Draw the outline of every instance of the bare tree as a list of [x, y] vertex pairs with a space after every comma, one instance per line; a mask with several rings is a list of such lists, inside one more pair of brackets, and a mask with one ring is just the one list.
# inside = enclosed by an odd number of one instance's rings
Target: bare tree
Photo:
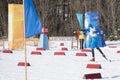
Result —
[[[120, 10], [120, 0], [33, 0], [35, 7], [40, 18], [42, 22], [43, 26], [48, 27], [49, 31], [49, 35], [52, 36], [71, 36], [73, 31], [74, 30], [79, 27], [78, 21], [75, 14], [78, 13], [86, 14], [85, 13], [85, 12], [90, 11], [95, 11], [99, 12], [99, 21], [100, 27], [101, 25], [104, 30], [106, 39], [120, 39], [120, 14], [119, 16]], [[2, 32], [0, 36], [4, 36], [3, 35], [7, 36], [8, 32], [7, 33], [8, 25], [8, 4], [13, 3], [17, 4], [21, 4], [23, 3], [22, 1], [24, 0], [0, 0], [0, 31]], [[112, 38], [111, 36], [112, 34]], [[84, 22], [84, 19], [83, 20]]]

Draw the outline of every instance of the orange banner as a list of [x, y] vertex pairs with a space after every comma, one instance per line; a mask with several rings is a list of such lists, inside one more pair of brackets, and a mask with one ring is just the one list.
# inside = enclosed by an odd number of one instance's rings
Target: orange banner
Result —
[[23, 23], [24, 19], [23, 21], [24, 17], [23, 12], [23, 5], [21, 4], [9, 4], [8, 7], [8, 48], [11, 49], [22, 49], [24, 46], [24, 23], [23, 25], [24, 21]]

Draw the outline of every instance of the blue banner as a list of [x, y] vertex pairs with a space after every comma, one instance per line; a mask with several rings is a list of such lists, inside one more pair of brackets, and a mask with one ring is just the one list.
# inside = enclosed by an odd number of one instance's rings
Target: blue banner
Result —
[[102, 47], [106, 46], [104, 39], [103, 33], [102, 29], [99, 28], [99, 16], [98, 12], [86, 12], [85, 15], [85, 23], [86, 37], [84, 43], [84, 48], [95, 48]]
[[83, 28], [83, 15], [79, 13], [76, 14], [80, 27], [81, 28]]
[[98, 27], [99, 22], [98, 21], [98, 13], [96, 12], [86, 12], [85, 15], [85, 25], [86, 33], [86, 37], [84, 43], [84, 48], [91, 48], [91, 43], [92, 39], [90, 35], [90, 31], [89, 26], [91, 25], [93, 27]]
[[86, 29], [89, 25], [90, 24], [94, 27], [98, 27], [99, 25], [99, 16], [98, 12], [86, 12], [85, 15], [85, 27]]
[[35, 8], [32, 0], [24, 0], [24, 7], [25, 21], [25, 37], [28, 38], [33, 36], [37, 34], [40, 34], [42, 30], [42, 24], [39, 17]]

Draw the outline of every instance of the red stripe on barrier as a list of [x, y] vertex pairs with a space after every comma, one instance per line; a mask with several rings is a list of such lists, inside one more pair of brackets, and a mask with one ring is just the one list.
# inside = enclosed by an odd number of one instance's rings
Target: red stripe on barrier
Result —
[[87, 64], [87, 68], [97, 69], [101, 69], [101, 65], [99, 64]]
[[36, 48], [36, 50], [45, 50], [45, 48]]
[[117, 48], [117, 46], [109, 46], [109, 48]]
[[24, 65], [29, 66], [31, 65], [29, 63], [21, 62], [20, 62], [19, 61], [18, 66], [26, 66]]
[[76, 56], [87, 56], [86, 53], [76, 53]]
[[83, 78], [86, 79], [101, 79], [102, 77], [100, 73], [93, 73], [91, 74], [85, 74]]
[[63, 50], [67, 51], [69, 49], [65, 48], [61, 48], [61, 50]]
[[33, 51], [32, 50], [31, 55], [41, 55], [41, 52]]
[[117, 53], [120, 53], [120, 50], [118, 50]]
[[65, 55], [65, 52], [54, 52], [54, 55]]
[[10, 50], [4, 50], [1, 52], [6, 53], [14, 53]]
[[64, 43], [60, 43], [60, 46], [64, 46]]
[[82, 52], [91, 52], [91, 50], [89, 49], [83, 49]]

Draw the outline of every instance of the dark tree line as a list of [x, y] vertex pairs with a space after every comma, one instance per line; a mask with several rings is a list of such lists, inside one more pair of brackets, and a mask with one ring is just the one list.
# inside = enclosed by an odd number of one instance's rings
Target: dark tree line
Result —
[[[71, 36], [73, 35], [73, 31], [77, 29], [79, 26], [79, 24], [77, 18], [75, 14], [77, 13], [81, 13], [83, 14], [88, 11], [92, 11], [97, 12], [95, 11], [99, 12], [99, 25], [102, 26], [103, 29], [105, 34], [105, 38], [108, 39], [116, 40], [120, 39], [120, 14], [120, 0], [33, 0], [34, 3], [39, 16], [42, 22], [43, 26], [48, 27], [49, 31], [49, 36]], [[15, 4], [22, 4], [22, 0], [0, 0], [0, 36], [7, 36], [8, 32], [8, 4], [14, 3]]]

